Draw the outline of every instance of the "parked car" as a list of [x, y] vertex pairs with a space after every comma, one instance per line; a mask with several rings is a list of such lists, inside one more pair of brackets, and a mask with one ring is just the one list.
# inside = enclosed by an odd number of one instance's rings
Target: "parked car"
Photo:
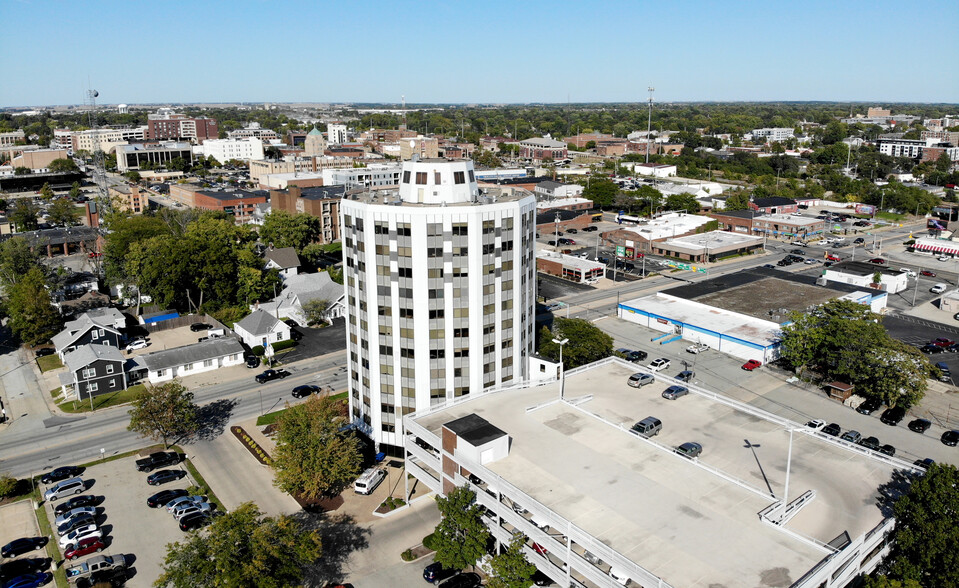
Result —
[[259, 357], [252, 355], [248, 355], [246, 358], [246, 366], [251, 369], [254, 368], [259, 367], [260, 363]]
[[440, 588], [477, 588], [481, 586], [482, 582], [480, 577], [477, 573], [469, 572], [456, 575], [448, 579], [441, 584], [440, 583]]
[[51, 564], [50, 560], [46, 558], [25, 558], [14, 560], [0, 565], [0, 578], [14, 578], [25, 574], [42, 572], [48, 569]]
[[876, 410], [881, 407], [881, 401], [876, 398], [868, 398], [857, 407], [856, 411], [860, 413], [860, 414], [869, 415]]
[[888, 408], [880, 417], [881, 422], [888, 425], [895, 426], [904, 418], [906, 412], [904, 408], [898, 406], [896, 407]]
[[948, 446], [956, 446], [959, 441], [959, 431], [955, 430], [950, 430], [943, 433], [940, 439], [942, 443]]
[[566, 233], [571, 234], [577, 234], [578, 232], [579, 231], [575, 228], [570, 228], [566, 230]]
[[944, 293], [947, 289], [947, 285], [943, 283], [938, 283], [930, 288], [929, 292], [936, 294]]
[[205, 502], [200, 503], [194, 503], [184, 504], [172, 511], [173, 517], [178, 521], [188, 515], [195, 513], [201, 513], [208, 514], [212, 512], [212, 504]]
[[868, 264], [869, 263], [880, 265], [884, 265], [886, 262], [886, 260], [882, 258], [873, 258], [868, 260]]
[[293, 388], [292, 393], [293, 398], [302, 398], [310, 396], [313, 394], [319, 393], [321, 387], [314, 385], [301, 385]]
[[84, 539], [92, 537], [102, 538], [102, 531], [94, 524], [90, 524], [72, 531], [64, 536], [60, 537], [58, 544], [62, 550], [66, 550], [75, 546]]
[[943, 262], [947, 261], [950, 259], [949, 256], [944, 255], [940, 255], [937, 259], [938, 261]]
[[58, 527], [63, 524], [71, 520], [81, 516], [96, 516], [96, 508], [91, 506], [84, 507], [79, 507], [65, 512], [55, 517], [54, 526]]
[[699, 343], [688, 346], [690, 347], [685, 348], [688, 353], [697, 354], [704, 351], [709, 349], [709, 345]]
[[937, 345], [933, 344], [927, 344], [921, 347], [920, 346], [920, 351], [927, 354], [935, 354], [942, 353], [946, 351], [946, 349]]
[[647, 366], [651, 371], [656, 372], [660, 371], [669, 367], [670, 363], [669, 359], [663, 358], [658, 358], [654, 360]]
[[186, 472], [182, 470], [173, 470], [165, 469], [153, 473], [147, 477], [147, 483], [150, 485], [158, 485], [173, 481], [179, 480], [186, 475]]
[[64, 480], [56, 483], [44, 492], [44, 500], [52, 502], [69, 495], [74, 494], [79, 494], [85, 490], [85, 483], [82, 478], [77, 477]]
[[633, 350], [625, 348], [620, 348], [615, 351], [622, 357], [622, 358], [632, 362], [636, 362], [645, 360], [648, 356], [647, 352]]
[[598, 227], [594, 226], [590, 225], [592, 226], [583, 227], [585, 228], [581, 229], [584, 232], [593, 232], [598, 231]]
[[878, 450], [879, 452], [889, 456], [894, 456], [896, 451], [895, 447], [889, 444], [886, 444], [881, 446]]
[[662, 398], [673, 400], [688, 394], [688, 389], [682, 386], [674, 385], [664, 390], [662, 394]]
[[74, 466], [63, 466], [54, 469], [41, 476], [40, 481], [44, 484], [50, 484], [70, 478], [79, 476], [82, 472], [81, 468]]
[[125, 349], [127, 352], [142, 349], [148, 347], [148, 342], [142, 338], [132, 340], [126, 347]]
[[4, 558], [12, 558], [41, 548], [46, 545], [48, 539], [45, 537], [31, 537], [29, 538], [21, 538], [14, 540], [0, 548], [0, 555]]
[[207, 497], [202, 495], [192, 495], [190, 496], [181, 496], [170, 501], [164, 505], [167, 511], [172, 513], [176, 509], [186, 505], [195, 504], [200, 504], [208, 501]]
[[948, 366], [948, 365], [943, 362], [938, 362], [934, 365], [939, 371], [938, 381], [947, 383], [952, 381], [951, 375], [951, 371]]
[[694, 442], [687, 442], [680, 445], [676, 450], [677, 453], [689, 458], [694, 458], [700, 456], [702, 452], [702, 445]]
[[922, 434], [928, 430], [931, 426], [931, 421], [924, 419], [920, 418], [912, 421], [908, 424], [908, 428], [912, 431]]
[[87, 514], [65, 521], [56, 527], [57, 536], [62, 536], [74, 530], [91, 524], [96, 525], [96, 516]]
[[75, 496], [63, 503], [56, 505], [54, 511], [55, 517], [74, 509], [83, 507], [94, 506], [98, 503], [98, 499], [91, 495], [82, 495], [80, 496]]
[[651, 374], [643, 373], [635, 373], [628, 378], [627, 382], [630, 387], [638, 388], [643, 386], [654, 382], [655, 378]]
[[824, 421], [820, 419], [812, 419], [806, 423], [806, 427], [811, 429], [816, 430], [822, 429], [825, 425]]
[[55, 348], [51, 347], [43, 347], [35, 350], [35, 357], [42, 357], [54, 354], [56, 352]]
[[183, 532], [187, 532], [198, 529], [206, 524], [210, 521], [210, 517], [208, 514], [201, 512], [193, 512], [182, 517], [178, 522], [179, 527]]
[[194, 332], [198, 332], [200, 331], [212, 329], [214, 326], [206, 323], [198, 322], [199, 323], [194, 323], [190, 325], [190, 330]]
[[282, 379], [290, 375], [290, 373], [283, 369], [278, 370], [268, 369], [255, 377], [255, 381], [262, 384], [277, 379]]
[[24, 574], [11, 579], [3, 584], [3, 588], [37, 588], [49, 582], [52, 577], [51, 573], [41, 572], [37, 573]]
[[871, 436], [860, 440], [858, 443], [861, 446], [874, 451], [878, 450], [880, 446], [879, 440], [875, 436]]
[[842, 434], [841, 439], [848, 442], [853, 443], [857, 443], [861, 440], [862, 436], [858, 431], [850, 430]]
[[835, 423], [831, 423], [822, 428], [822, 433], [827, 434], [833, 436], [837, 436], [840, 434], [841, 430], [840, 426]]
[[153, 495], [147, 499], [147, 505], [151, 508], [156, 508], [168, 504], [169, 502], [178, 498], [188, 496], [189, 493], [184, 489], [170, 489], [168, 490], [164, 490]]
[[434, 584], [456, 575], [460, 571], [455, 569], [445, 568], [442, 564], [435, 562], [425, 567], [423, 571], [423, 577], [425, 581]]
[[754, 359], [750, 359], [741, 366], [741, 369], [748, 371], [752, 371], [761, 366], [762, 365], [759, 361]]
[[695, 377], [695, 372], [691, 370], [684, 370], [675, 376], [675, 379], [688, 383], [689, 381]]

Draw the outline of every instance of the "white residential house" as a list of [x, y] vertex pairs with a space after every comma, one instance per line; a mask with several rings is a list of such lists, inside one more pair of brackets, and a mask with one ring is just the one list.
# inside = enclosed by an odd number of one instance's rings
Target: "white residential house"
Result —
[[[179, 347], [146, 354], [133, 358], [140, 369], [146, 368], [148, 378], [151, 383], [159, 383], [177, 378], [242, 364], [244, 363], [244, 349], [234, 337], [223, 337]], [[141, 371], [134, 368], [132, 372]]]
[[291, 276], [297, 275], [300, 262], [294, 247], [276, 248], [271, 247], [264, 253], [265, 269], [278, 269], [281, 278], [285, 280]]
[[267, 345], [290, 339], [291, 335], [289, 326], [271, 314], [263, 310], [256, 310], [234, 325], [234, 331], [246, 345], [252, 348], [258, 346], [266, 347]]
[[254, 310], [258, 308], [272, 316], [290, 318], [299, 325], [306, 326], [308, 322], [303, 305], [312, 300], [326, 300], [329, 304], [324, 318], [328, 321], [343, 316], [345, 311], [345, 291], [344, 286], [333, 281], [327, 271], [313, 274], [300, 274], [289, 277], [284, 281], [281, 293], [273, 301], [251, 306]]

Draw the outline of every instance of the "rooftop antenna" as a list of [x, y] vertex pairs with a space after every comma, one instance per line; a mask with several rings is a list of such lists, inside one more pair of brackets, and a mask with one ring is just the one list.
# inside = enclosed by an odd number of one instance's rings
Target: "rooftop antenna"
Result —
[[93, 178], [98, 190], [98, 215], [102, 216], [102, 212], [110, 210], [110, 203], [105, 172], [104, 155], [100, 145], [98, 125], [96, 111], [96, 99], [99, 95], [98, 90], [92, 89], [87, 92], [88, 100], [91, 108], [88, 114], [89, 125], [92, 131], [93, 167]]
[[649, 163], [649, 156], [651, 137], [651, 112], [653, 101], [653, 93], [656, 89], [650, 85], [648, 88], [649, 95], [648, 104], [648, 128], [647, 133], [646, 156], [646, 163]]

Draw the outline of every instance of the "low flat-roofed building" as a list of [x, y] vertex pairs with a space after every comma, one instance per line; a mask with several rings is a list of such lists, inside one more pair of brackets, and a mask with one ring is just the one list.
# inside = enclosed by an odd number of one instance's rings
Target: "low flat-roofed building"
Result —
[[325, 185], [325, 181], [322, 172], [295, 172], [291, 173], [281, 173], [261, 175], [258, 180], [260, 189], [278, 189], [282, 190], [294, 186], [303, 188], [312, 187], [317, 187]]
[[[861, 261], [843, 261], [823, 269], [823, 278], [828, 281], [836, 282], [853, 285], [858, 287], [878, 289], [893, 294], [906, 290], [909, 286], [909, 277], [907, 272], [901, 272], [891, 268]], [[880, 280], [876, 281], [877, 273]]]
[[[564, 381], [479, 393], [403, 417], [407, 471], [439, 494], [468, 484], [487, 513], [482, 519], [498, 542], [507, 543], [515, 530], [529, 537], [524, 552], [529, 561], [559, 585], [616, 586], [610, 572], [636, 586], [698, 588], [718, 586], [791, 586], [797, 588], [841, 588], [861, 573], [871, 571], [888, 551], [887, 535], [895, 522], [883, 513], [880, 487], [893, 481], [896, 470], [914, 470], [910, 463], [871, 452], [692, 384], [688, 395], [677, 401], [664, 401], [658, 393], [637, 394], [626, 383], [631, 374], [645, 369], [614, 357], [567, 372]], [[662, 421], [662, 432], [648, 440], [630, 431], [633, 424], [650, 415]], [[702, 444], [702, 456], [691, 460], [676, 453], [676, 447], [689, 441]], [[655, 393], [676, 382], [667, 375], [653, 374]]]
[[711, 231], [652, 243], [652, 253], [659, 255], [697, 262], [714, 261], [725, 257], [739, 255], [763, 248], [763, 237], [739, 234], [725, 231]]
[[580, 196], [584, 192], [584, 187], [578, 184], [567, 184], [550, 180], [540, 182], [535, 186], [534, 191], [537, 197], [554, 198], [571, 198]]
[[604, 276], [606, 267], [603, 263], [548, 250], [540, 249], [537, 253], [537, 271], [564, 278], [575, 282], [582, 283]]
[[622, 225], [629, 225], [600, 234], [606, 245], [620, 245], [633, 249], [634, 253], [651, 253], [652, 243], [695, 233], [701, 227], [712, 220], [709, 217], [683, 213], [668, 213], [651, 220], [638, 217], [619, 216], [617, 220]]
[[935, 255], [943, 254], [954, 256], [959, 256], [959, 241], [946, 240], [942, 239], [924, 238], [918, 238], [910, 247], [910, 251], [929, 253]]
[[159, 351], [142, 355], [137, 358], [137, 362], [147, 370], [147, 377], [151, 383], [156, 383], [226, 367], [243, 364], [244, 349], [237, 339], [230, 337], [223, 337], [176, 348]]
[[562, 198], [553, 198], [537, 201], [537, 212], [540, 213], [552, 210], [559, 209], [575, 211], [587, 211], [593, 209], [593, 202], [589, 199], [574, 197], [566, 197]]
[[147, 162], [160, 166], [164, 166], [175, 159], [182, 159], [191, 167], [193, 163], [193, 151], [190, 143], [168, 142], [166, 143], [141, 143], [121, 145], [116, 145], [117, 168], [120, 173], [139, 169], [141, 164]]

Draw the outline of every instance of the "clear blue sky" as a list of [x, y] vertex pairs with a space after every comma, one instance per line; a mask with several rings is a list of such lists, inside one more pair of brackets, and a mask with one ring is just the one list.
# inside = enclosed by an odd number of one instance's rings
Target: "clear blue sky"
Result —
[[895, 2], [825, 1], [557, 1], [488, 0], [428, 2], [344, 1], [148, 1], [0, 0], [0, 55], [4, 55], [0, 106], [82, 104], [87, 88], [98, 88], [103, 103], [270, 101], [349, 102], [398, 102], [404, 93], [408, 102], [531, 102], [644, 101], [651, 82], [657, 101], [734, 101], [795, 100], [959, 102], [959, 65], [949, 31], [959, 20], [959, 0]]

